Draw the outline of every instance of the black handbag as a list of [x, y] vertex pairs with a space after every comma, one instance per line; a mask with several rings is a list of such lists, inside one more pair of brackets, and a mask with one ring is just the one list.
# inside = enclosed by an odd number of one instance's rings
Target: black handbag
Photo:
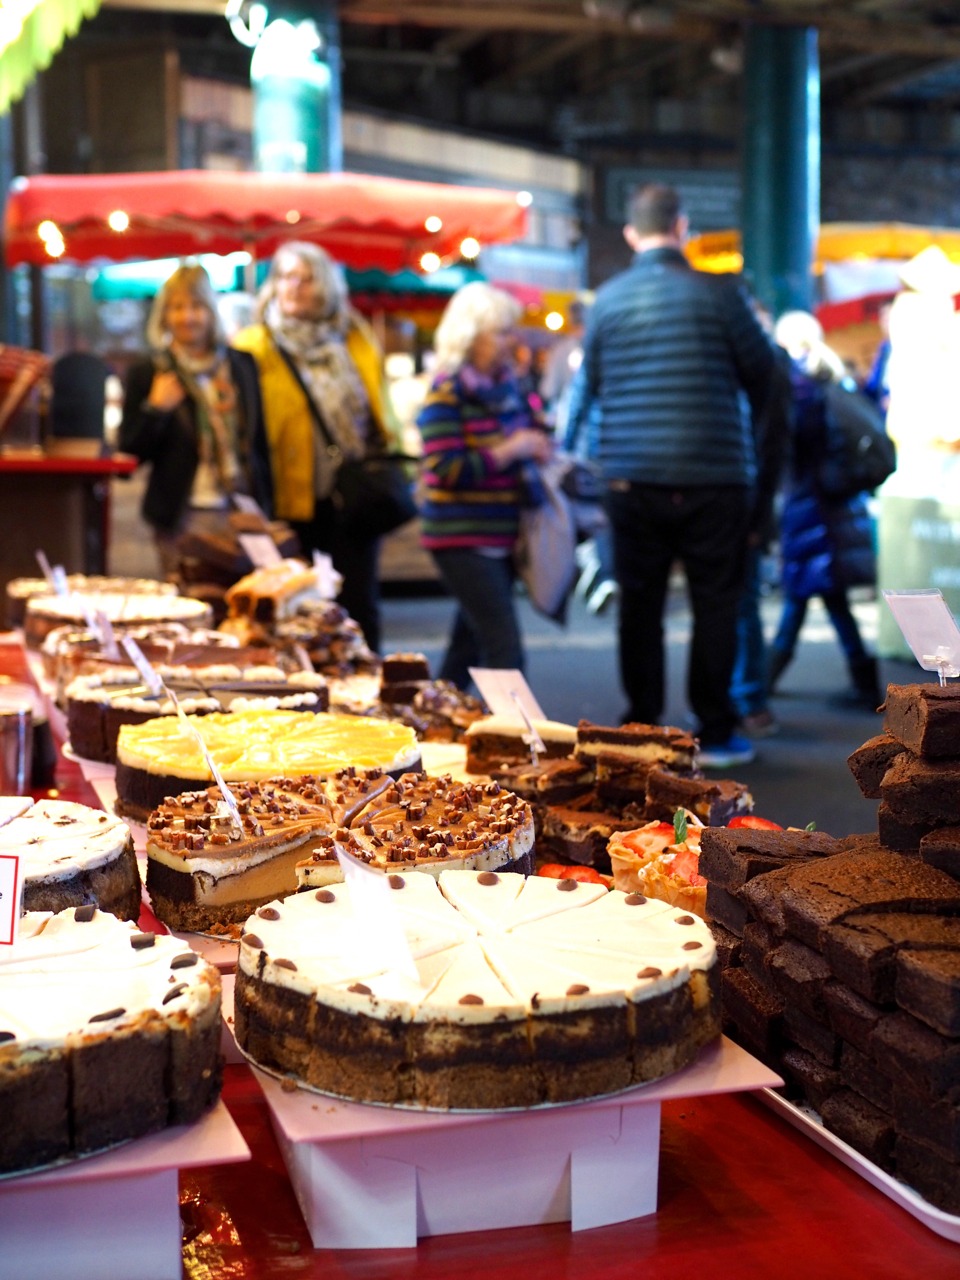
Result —
[[336, 455], [338, 459], [331, 499], [339, 528], [348, 535], [376, 538], [394, 531], [417, 516], [412, 468], [418, 459], [399, 452], [377, 452], [358, 459], [343, 459], [327, 427], [321, 412], [291, 355], [278, 344], [278, 350], [303, 392], [315, 421], [331, 455]]
[[414, 499], [412, 478], [409, 468], [415, 459], [396, 453], [382, 453], [340, 463], [331, 497], [339, 526], [346, 534], [370, 537], [380, 537], [392, 532], [416, 517], [417, 509]]

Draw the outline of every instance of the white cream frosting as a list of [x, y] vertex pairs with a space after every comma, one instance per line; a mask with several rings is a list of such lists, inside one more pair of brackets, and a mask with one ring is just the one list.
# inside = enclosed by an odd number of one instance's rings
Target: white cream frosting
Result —
[[[92, 918], [80, 923], [73, 908], [56, 914], [30, 912], [21, 918], [18, 939], [13, 946], [0, 948], [0, 1032], [12, 1033], [16, 1040], [0, 1043], [1, 1056], [11, 1042], [16, 1049], [43, 1049], [80, 1043], [84, 1038], [134, 1025], [146, 1015], [153, 1015], [173, 1025], [186, 1015], [192, 1017], [219, 997], [219, 980], [215, 970], [199, 957], [182, 967], [173, 963], [180, 957], [194, 955], [172, 936], [143, 935], [132, 922], [122, 922], [111, 914], [94, 909]], [[90, 1021], [113, 1010], [124, 1010], [112, 1019]], [[140, 948], [131, 944], [150, 938], [154, 941]]]
[[28, 601], [26, 613], [78, 622], [84, 622], [88, 613], [103, 612], [112, 624], [136, 624], [157, 621], [201, 622], [211, 616], [210, 606], [195, 598], [166, 594], [159, 591], [154, 594], [121, 594], [106, 592], [81, 592], [63, 596], [53, 595], [35, 596]]
[[247, 920], [238, 963], [246, 974], [257, 974], [262, 951], [266, 953], [264, 978], [344, 1011], [373, 1017], [477, 1023], [636, 1002], [686, 984], [694, 971], [705, 971], [715, 963], [716, 949], [708, 927], [699, 918], [664, 904], [608, 890], [603, 885], [502, 873], [443, 871], [439, 881], [415, 871], [390, 877], [404, 886], [389, 895], [421, 980], [416, 985], [392, 967], [371, 960], [376, 947], [364, 948], [364, 920], [353, 910], [349, 885], [338, 884], [316, 893], [307, 891], [262, 908]]
[[[490, 715], [474, 721], [465, 732], [467, 738], [490, 735], [515, 737], [522, 740], [529, 732], [523, 718], [515, 718], [503, 715]], [[555, 742], [568, 742], [572, 745], [576, 742], [577, 730], [575, 726], [546, 719], [535, 719], [531, 722], [541, 738]]]
[[78, 871], [102, 866], [120, 855], [131, 839], [129, 827], [113, 815], [77, 803], [53, 799], [36, 802], [22, 814], [0, 828], [0, 853], [18, 855], [24, 878], [39, 881], [50, 881], [61, 879]]

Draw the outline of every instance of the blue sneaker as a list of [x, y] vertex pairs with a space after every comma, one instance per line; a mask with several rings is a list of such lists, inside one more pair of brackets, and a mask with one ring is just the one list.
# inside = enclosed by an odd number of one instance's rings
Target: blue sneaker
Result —
[[708, 768], [725, 769], [753, 762], [756, 757], [756, 752], [750, 740], [734, 733], [725, 743], [701, 746], [698, 753], [697, 762], [701, 767]]

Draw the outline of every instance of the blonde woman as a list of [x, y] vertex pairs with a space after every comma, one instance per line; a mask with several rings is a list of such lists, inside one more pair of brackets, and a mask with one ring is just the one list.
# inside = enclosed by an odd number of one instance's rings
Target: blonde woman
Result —
[[251, 494], [268, 515], [272, 504], [270, 471], [256, 366], [250, 356], [226, 348], [213, 289], [206, 271], [197, 264], [185, 264], [177, 268], [156, 295], [145, 331], [152, 355], [131, 365], [127, 378], [118, 446], [152, 466], [142, 506], [143, 518], [153, 527], [163, 576], [173, 576], [177, 568], [176, 539], [190, 525], [215, 525], [229, 508], [234, 492]]
[[431, 551], [443, 581], [458, 605], [440, 676], [466, 690], [470, 684], [470, 666], [523, 669], [523, 647], [513, 599], [514, 572], [512, 556], [525, 489], [524, 463], [547, 461], [551, 450], [549, 437], [536, 423], [534, 410], [519, 388], [508, 356], [510, 338], [521, 308], [510, 295], [481, 281], [461, 288], [449, 302], [435, 334], [435, 373], [418, 421], [423, 444], [421, 496], [422, 543]]
[[382, 353], [370, 327], [350, 305], [341, 271], [321, 247], [292, 241], [278, 249], [258, 301], [259, 322], [235, 335], [234, 345], [253, 354], [259, 370], [272, 469], [276, 515], [292, 524], [306, 553], [317, 550], [330, 555], [344, 581], [339, 600], [360, 626], [371, 650], [380, 648], [378, 565], [379, 538], [346, 534], [338, 525], [332, 496], [339, 462], [381, 452], [400, 440], [401, 430], [387, 394]]

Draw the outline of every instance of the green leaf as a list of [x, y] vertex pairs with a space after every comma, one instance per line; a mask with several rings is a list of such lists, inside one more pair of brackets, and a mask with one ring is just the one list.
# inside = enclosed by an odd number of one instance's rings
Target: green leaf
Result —
[[678, 808], [674, 815], [673, 822], [675, 838], [675, 843], [679, 845], [685, 843], [687, 836], [688, 825], [686, 815], [683, 809]]
[[817, 830], [817, 825], [815, 821], [811, 821], [811, 822], [807, 824], [804, 830], [808, 832], [813, 832]]

